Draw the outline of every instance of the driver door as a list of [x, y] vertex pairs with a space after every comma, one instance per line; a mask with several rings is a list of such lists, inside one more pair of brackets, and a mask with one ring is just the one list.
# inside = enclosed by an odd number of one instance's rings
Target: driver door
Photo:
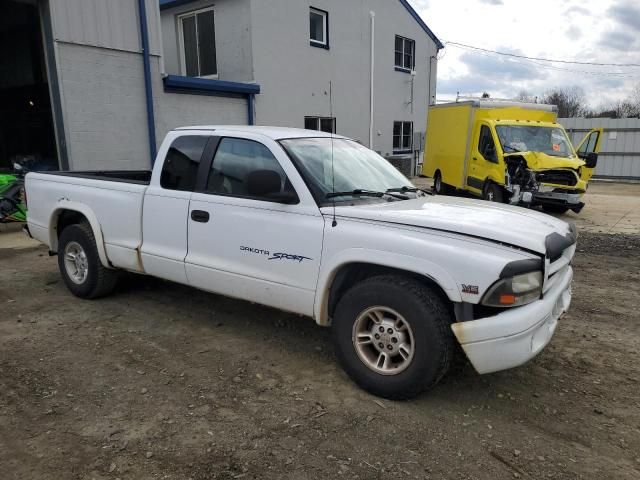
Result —
[[[479, 194], [483, 193], [484, 184], [486, 179], [492, 177], [492, 170], [498, 168], [499, 162], [496, 144], [492, 134], [491, 129], [488, 124], [480, 124], [476, 135], [477, 141], [474, 142], [471, 152], [471, 158], [469, 172], [467, 179], [467, 185], [470, 190]], [[501, 174], [496, 177], [501, 178], [505, 174]]]
[[[185, 261], [186, 275], [190, 286], [306, 315], [312, 315], [322, 247], [324, 219], [304, 183], [280, 146], [257, 135], [246, 134], [241, 138], [225, 135], [221, 130], [214, 139], [218, 144], [210, 158], [202, 159], [207, 172], [191, 197], [188, 222], [188, 251]], [[284, 204], [252, 191], [249, 179], [251, 172], [270, 171], [280, 175], [282, 188], [296, 192], [298, 201]]]
[[603, 128], [597, 128], [599, 129], [594, 129], [589, 132], [578, 146], [576, 150], [578, 157], [584, 160], [587, 164], [583, 168], [581, 178], [585, 181], [589, 181], [593, 174], [594, 173], [597, 161], [597, 154], [599, 153], [603, 134]]

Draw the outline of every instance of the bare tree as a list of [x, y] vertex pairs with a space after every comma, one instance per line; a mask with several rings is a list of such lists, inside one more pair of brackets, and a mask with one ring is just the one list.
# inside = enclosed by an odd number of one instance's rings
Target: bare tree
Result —
[[543, 95], [541, 101], [544, 103], [557, 105], [558, 109], [558, 116], [562, 118], [585, 116], [588, 112], [587, 110], [585, 93], [581, 87], [575, 86], [569, 87], [555, 88], [548, 91]]
[[586, 115], [587, 117], [602, 118], [640, 118], [640, 84], [638, 82], [627, 97], [623, 99], [603, 104]]

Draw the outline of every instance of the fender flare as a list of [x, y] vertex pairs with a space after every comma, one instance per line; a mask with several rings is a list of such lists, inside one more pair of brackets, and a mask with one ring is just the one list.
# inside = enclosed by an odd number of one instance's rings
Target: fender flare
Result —
[[57, 204], [51, 215], [49, 223], [50, 249], [53, 253], [58, 251], [58, 239], [57, 224], [59, 216], [65, 211], [73, 211], [82, 214], [88, 221], [94, 235], [100, 260], [103, 266], [107, 268], [112, 268], [107, 257], [104, 241], [100, 224], [94, 212], [86, 205], [64, 199], [61, 199]]
[[326, 326], [330, 325], [328, 314], [329, 295], [332, 283], [340, 269], [352, 263], [363, 263], [402, 270], [426, 277], [438, 285], [452, 302], [462, 302], [462, 297], [457, 283], [448, 272], [438, 265], [426, 259], [387, 251], [359, 248], [352, 248], [340, 252], [330, 259], [321, 269], [319, 275], [314, 306], [314, 319], [319, 325]]

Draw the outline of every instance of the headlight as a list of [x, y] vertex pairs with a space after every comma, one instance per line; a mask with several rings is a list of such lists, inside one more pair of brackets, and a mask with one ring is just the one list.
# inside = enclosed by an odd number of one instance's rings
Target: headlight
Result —
[[542, 287], [542, 271], [535, 271], [527, 273], [516, 275], [512, 277], [502, 279], [495, 283], [487, 292], [483, 298], [482, 304], [486, 306], [497, 307], [511, 307], [518, 306], [530, 303], [540, 298]]

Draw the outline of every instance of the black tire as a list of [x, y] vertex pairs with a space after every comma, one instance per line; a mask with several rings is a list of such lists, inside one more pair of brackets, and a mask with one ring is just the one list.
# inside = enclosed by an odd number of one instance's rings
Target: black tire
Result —
[[441, 173], [439, 170], [434, 173], [434, 183], [433, 189], [436, 194], [441, 195], [450, 195], [454, 193], [455, 189], [451, 186], [443, 182]]
[[504, 191], [502, 187], [492, 182], [487, 182], [483, 190], [483, 200], [490, 201], [498, 203], [504, 203]]
[[[338, 303], [333, 320], [332, 333], [338, 359], [346, 372], [359, 386], [373, 394], [390, 399], [408, 399], [435, 386], [447, 372], [453, 359], [455, 343], [450, 326], [452, 319], [443, 301], [432, 289], [413, 279], [400, 275], [391, 274], [372, 277], [357, 284], [345, 293]], [[375, 371], [361, 359], [354, 345], [354, 327], [361, 313], [372, 307], [381, 307], [393, 309], [404, 317], [413, 333], [413, 356], [406, 368], [398, 373], [385, 375]]]
[[569, 209], [569, 208], [563, 205], [543, 204], [542, 203], [542, 208], [545, 212], [550, 213], [558, 214], [562, 214], [566, 213]]
[[[86, 299], [95, 299], [106, 295], [112, 292], [117, 282], [117, 272], [104, 267], [100, 260], [93, 231], [87, 223], [68, 225], [62, 232], [59, 238], [58, 253], [58, 267], [67, 287], [75, 296]], [[86, 258], [87, 272], [84, 280], [79, 283], [73, 280], [65, 265], [65, 254], [67, 247], [72, 241], [83, 249]]]

